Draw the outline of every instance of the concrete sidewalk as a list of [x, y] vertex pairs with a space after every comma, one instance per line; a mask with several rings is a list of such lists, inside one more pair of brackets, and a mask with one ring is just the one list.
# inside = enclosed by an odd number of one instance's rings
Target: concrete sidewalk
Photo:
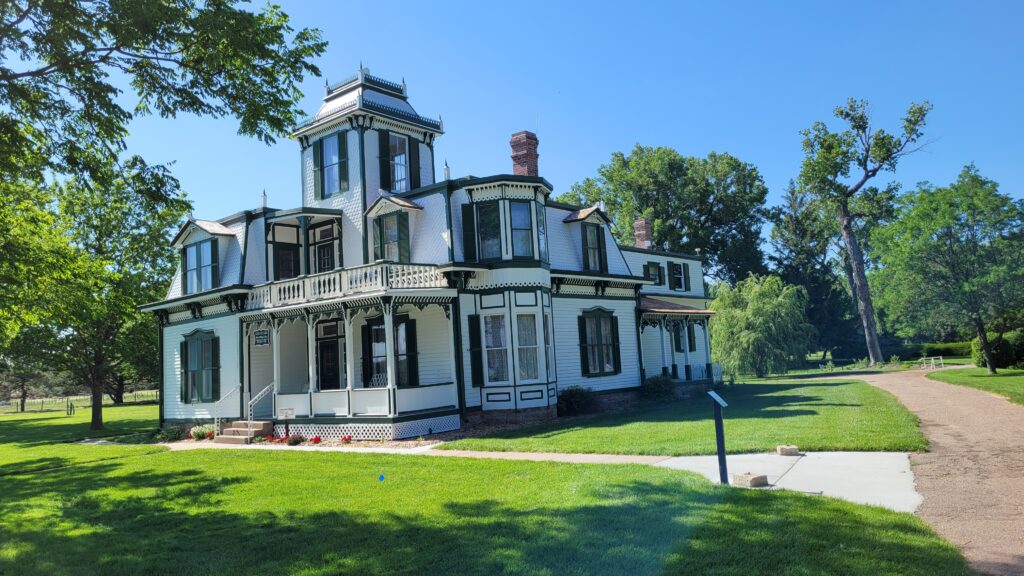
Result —
[[[887, 452], [817, 452], [794, 456], [780, 456], [772, 454], [727, 455], [727, 465], [730, 475], [747, 472], [767, 475], [770, 486], [774, 488], [835, 497], [857, 503], [875, 505], [903, 512], [915, 512], [923, 497], [917, 492], [908, 454]], [[717, 483], [719, 475], [717, 456], [672, 457], [658, 462], [657, 466], [696, 472]]]

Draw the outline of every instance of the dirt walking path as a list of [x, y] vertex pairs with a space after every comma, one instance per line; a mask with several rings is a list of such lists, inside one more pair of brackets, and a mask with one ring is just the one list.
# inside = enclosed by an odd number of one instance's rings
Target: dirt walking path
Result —
[[857, 378], [890, 392], [920, 418], [922, 430], [930, 442], [930, 452], [912, 455], [911, 461], [919, 492], [925, 497], [917, 513], [941, 535], [961, 548], [972, 569], [982, 574], [1001, 575], [1024, 575], [1024, 408], [998, 396], [968, 387], [948, 384], [928, 379], [923, 371], [858, 375]]

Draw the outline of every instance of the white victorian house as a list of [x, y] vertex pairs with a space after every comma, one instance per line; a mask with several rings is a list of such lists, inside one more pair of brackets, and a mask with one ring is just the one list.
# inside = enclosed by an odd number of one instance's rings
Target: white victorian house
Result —
[[602, 392], [638, 388], [645, 376], [663, 373], [685, 382], [712, 378], [701, 258], [651, 249], [649, 224], [635, 222], [638, 247], [619, 246], [610, 231], [608, 217], [597, 207], [573, 206], [551, 201], [552, 186], [537, 173], [537, 136], [525, 131], [511, 136], [513, 174], [437, 180], [433, 143], [443, 133], [441, 121], [420, 116], [408, 102], [406, 86], [378, 78], [362, 68], [356, 76], [328, 88], [319, 112], [293, 131], [301, 150], [301, 207], [248, 209], [218, 220], [189, 220], [172, 241], [181, 254], [180, 267], [164, 300], [143, 307], [159, 318], [162, 371], [160, 423], [245, 419], [273, 421], [278, 434], [286, 419], [292, 432], [331, 438], [347, 435], [369, 439], [412, 437], [459, 428], [474, 411], [551, 409], [560, 390], [576, 386]]

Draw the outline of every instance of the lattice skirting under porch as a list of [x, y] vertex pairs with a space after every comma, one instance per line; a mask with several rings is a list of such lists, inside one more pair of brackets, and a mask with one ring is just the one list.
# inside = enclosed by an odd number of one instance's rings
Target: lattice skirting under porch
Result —
[[[394, 423], [289, 424], [289, 432], [307, 437], [319, 436], [327, 440], [337, 440], [345, 436], [351, 436], [356, 440], [386, 440], [410, 438], [454, 430], [461, 427], [458, 414]], [[285, 436], [285, 426], [282, 424], [274, 424], [274, 436]]]

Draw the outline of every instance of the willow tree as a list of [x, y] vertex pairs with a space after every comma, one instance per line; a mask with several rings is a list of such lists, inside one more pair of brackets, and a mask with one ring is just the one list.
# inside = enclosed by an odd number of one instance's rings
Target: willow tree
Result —
[[834, 115], [849, 126], [840, 132], [832, 132], [824, 122], [815, 122], [812, 127], [802, 132], [805, 156], [800, 175], [800, 185], [817, 195], [835, 210], [840, 234], [850, 267], [851, 290], [855, 298], [865, 337], [870, 366], [884, 361], [878, 338], [874, 306], [867, 278], [865, 256], [854, 226], [858, 216], [851, 208], [857, 198], [870, 192], [868, 183], [882, 172], [893, 172], [901, 158], [920, 149], [919, 143], [931, 105], [927, 101], [912, 104], [903, 118], [900, 131], [897, 135], [872, 127], [868, 103], [863, 100], [848, 99], [846, 105], [835, 108]]
[[754, 374], [759, 377], [774, 373], [785, 373], [792, 361], [803, 358], [814, 338], [814, 328], [808, 322], [806, 316], [806, 292], [800, 287], [785, 284], [778, 276], [751, 276], [731, 287], [722, 283], [710, 308], [716, 313], [711, 322], [711, 345], [715, 361], [721, 364], [726, 372], [733, 374]]

